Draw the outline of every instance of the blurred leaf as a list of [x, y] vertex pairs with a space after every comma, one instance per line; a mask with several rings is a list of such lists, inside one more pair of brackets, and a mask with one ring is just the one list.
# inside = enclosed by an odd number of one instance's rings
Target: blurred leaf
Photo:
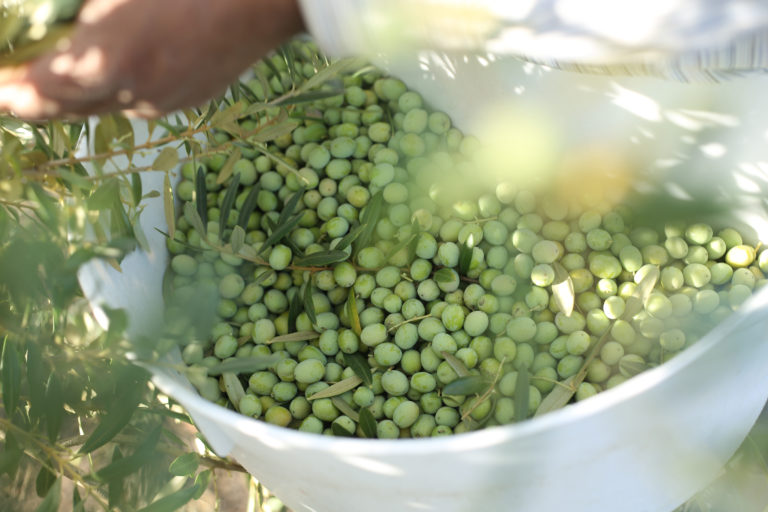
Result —
[[367, 438], [374, 439], [378, 437], [377, 428], [377, 423], [370, 410], [366, 407], [360, 409], [358, 413], [359, 419], [359, 424], [361, 428], [363, 435]]
[[376, 225], [382, 214], [384, 205], [383, 193], [380, 191], [372, 196], [368, 204], [361, 215], [360, 222], [363, 229], [354, 242], [353, 247], [353, 255], [356, 257], [360, 250], [369, 245], [376, 227]]
[[239, 126], [236, 121], [243, 111], [244, 107], [243, 102], [236, 102], [224, 110], [217, 111], [210, 119], [208, 123], [210, 128], [216, 128], [233, 133], [239, 131]]
[[441, 354], [445, 360], [457, 374], [460, 377], [465, 377], [470, 375], [470, 373], [463, 362], [453, 355], [445, 351], [441, 351]]
[[29, 410], [30, 418], [36, 421], [40, 421], [47, 413], [45, 405], [45, 390], [46, 376], [50, 370], [46, 366], [44, 362], [40, 345], [43, 344], [38, 340], [31, 340], [27, 342], [27, 358], [26, 363], [27, 375], [27, 379], [29, 387]]
[[76, 486], [73, 487], [72, 504], [72, 512], [85, 512], [85, 503], [82, 499], [78, 490]]
[[627, 298], [624, 312], [620, 318], [629, 321], [644, 308], [644, 304], [656, 285], [660, 276], [660, 272], [658, 266], [653, 266], [637, 285], [631, 296]]
[[197, 473], [194, 486], [198, 489], [193, 493], [193, 499], [200, 499], [208, 487], [211, 478], [212, 472], [210, 469]]
[[104, 482], [110, 482], [123, 479], [136, 472], [156, 458], [157, 454], [156, 449], [160, 436], [162, 430], [162, 426], [158, 426], [148, 433], [145, 439], [131, 455], [115, 459], [95, 473], [94, 477]]
[[344, 94], [344, 90], [340, 88], [338, 89], [316, 91], [312, 91], [289, 96], [276, 103], [276, 105], [285, 106], [298, 104], [312, 102], [337, 96]]
[[224, 385], [224, 390], [231, 404], [239, 404], [242, 399], [245, 395], [245, 391], [241, 382], [237, 374], [232, 372], [223, 372], [221, 378]]
[[480, 394], [486, 391], [491, 383], [486, 377], [478, 375], [468, 375], [470, 376], [460, 377], [446, 385], [443, 389], [443, 395], [463, 395]]
[[229, 216], [231, 210], [235, 203], [239, 184], [240, 175], [238, 174], [233, 176], [232, 180], [226, 191], [220, 207], [219, 230], [219, 235], [223, 241], [224, 232]]
[[461, 244], [459, 249], [459, 255], [458, 270], [459, 274], [465, 276], [469, 270], [472, 258], [473, 250], [472, 246], [470, 244], [468, 239], [465, 243]]
[[353, 389], [363, 382], [361, 378], [355, 375], [329, 386], [329, 387], [311, 395], [308, 399], [310, 401], [322, 398], [328, 398], [340, 395], [348, 391]]
[[575, 295], [573, 282], [567, 270], [559, 262], [554, 262], [552, 265], [555, 273], [555, 277], [551, 287], [554, 299], [559, 310], [566, 316], [570, 316], [573, 311], [575, 300]]
[[454, 272], [449, 268], [442, 268], [436, 272], [433, 276], [434, 281], [438, 283], [445, 283], [452, 282], [455, 277]]
[[301, 188], [297, 191], [292, 193], [289, 199], [285, 202], [282, 210], [278, 218], [277, 222], [278, 226], [284, 224], [294, 212], [299, 202], [303, 196], [303, 190], [305, 189]]
[[61, 496], [61, 478], [58, 478], [50, 487], [44, 499], [35, 510], [35, 512], [57, 512], [59, 508]]
[[339, 396], [335, 396], [331, 398], [332, 402], [341, 413], [347, 416], [356, 422], [359, 422], [359, 416], [357, 412], [343, 399]]
[[12, 416], [15, 411], [20, 399], [20, 390], [22, 375], [22, 370], [20, 362], [20, 356], [15, 344], [7, 335], [3, 341], [2, 357], [0, 370], [2, 373], [2, 395], [4, 408], [7, 415]]
[[514, 416], [516, 422], [524, 421], [528, 416], [530, 399], [529, 376], [529, 372], [527, 367], [522, 364], [518, 370], [514, 398]]
[[172, 475], [179, 476], [192, 476], [196, 471], [199, 466], [200, 460], [199, 456], [195, 453], [191, 452], [179, 456], [170, 463], [169, 470]]
[[343, 357], [345, 364], [353, 370], [356, 376], [360, 378], [363, 383], [367, 386], [372, 386], [373, 384], [371, 369], [365, 357], [359, 353], [350, 354], [344, 353]]
[[307, 315], [310, 321], [313, 325], [317, 324], [317, 319], [312, 294], [313, 296], [313, 287], [311, 281], [307, 281], [304, 286], [303, 303], [303, 307], [304, 311]]
[[230, 176], [232, 176], [234, 165], [241, 157], [241, 150], [237, 147], [235, 147], [228, 157], [221, 169], [219, 171], [216, 181], [216, 183], [220, 185], [224, 183]]
[[164, 212], [166, 223], [168, 227], [168, 237], [174, 240], [176, 227], [173, 189], [171, 185], [169, 173], [166, 172], [164, 177], [163, 188], [163, 192]]
[[199, 491], [198, 483], [183, 488], [173, 493], [159, 499], [147, 506], [139, 510], [139, 512], [173, 512], [180, 509], [184, 505], [190, 501]]
[[116, 203], [120, 203], [120, 185], [117, 178], [108, 178], [91, 194], [87, 201], [87, 205], [90, 210], [106, 210], [110, 208]]
[[345, 251], [335, 250], [330, 250], [328, 251], [323, 251], [311, 254], [294, 260], [294, 265], [299, 266], [313, 267], [314, 266], [324, 266], [346, 260], [349, 257]]
[[179, 161], [178, 153], [176, 149], [172, 147], [165, 147], [154, 160], [152, 164], [152, 168], [161, 171], [169, 171], [177, 165]]
[[56, 480], [56, 476], [46, 467], [42, 466], [39, 471], [36, 478], [35, 483], [35, 488], [36, 492], [39, 497], [44, 497], [52, 487]]
[[566, 379], [554, 387], [546, 397], [541, 402], [534, 415], [536, 417], [561, 408], [568, 404], [576, 392], [575, 376], [571, 376]]
[[245, 243], [246, 232], [241, 226], [237, 225], [233, 229], [230, 238], [230, 243], [233, 254], [238, 254], [243, 247]]
[[228, 372], [237, 374], [248, 373], [253, 373], [257, 371], [263, 370], [268, 368], [280, 360], [281, 356], [278, 354], [269, 356], [238, 359], [232, 359], [226, 360], [220, 363], [207, 368], [207, 374], [211, 376], [216, 376]]
[[366, 61], [364, 59], [353, 57], [355, 58], [346, 58], [340, 59], [321, 69], [306, 81], [300, 88], [301, 91], [308, 91], [321, 85], [344, 74], [356, 71], [366, 65]]
[[288, 342], [306, 341], [316, 339], [320, 337], [320, 333], [313, 331], [300, 331], [291, 333], [274, 337], [264, 343], [269, 344], [281, 342], [283, 343]]
[[46, 380], [45, 387], [45, 399], [44, 403], [45, 411], [46, 431], [49, 441], [53, 442], [59, 435], [66, 413], [64, 406], [64, 398], [61, 384], [55, 372], [51, 372]]
[[[296, 292], [297, 293], [293, 293], [289, 303], [289, 315], [288, 320], [289, 330], [294, 331], [296, 328], [296, 320], [298, 316], [302, 311], [303, 306], [303, 302], [300, 293]], [[262, 276], [267, 273], [265, 272]]]
[[[198, 215], [204, 227], [207, 223], [207, 192], [204, 167], [201, 164], [197, 169], [195, 177], [195, 187], [196, 191], [195, 198], [195, 204], [197, 209]], [[204, 229], [202, 233], [206, 233]]]
[[16, 475], [21, 459], [24, 453], [15, 436], [9, 432], [5, 432], [5, 436], [3, 450], [0, 454], [0, 474], [5, 473], [12, 477]]
[[622, 358], [619, 362], [618, 367], [622, 374], [626, 374], [630, 377], [633, 377], [647, 370], [650, 367], [646, 363], [637, 361], [633, 361]]
[[258, 195], [260, 188], [260, 184], [256, 183], [250, 190], [240, 210], [239, 220], [237, 224], [246, 230], [251, 215], [256, 207]]
[[[122, 505], [125, 493], [124, 479], [120, 478], [116, 478], [108, 483], [108, 498], [109, 506], [114, 509]], [[116, 462], [124, 458], [124, 456], [119, 446], [115, 446], [112, 457], [111, 462]]]
[[89, 453], [107, 443], [128, 424], [144, 395], [147, 376], [146, 372], [136, 367], [121, 368], [117, 373], [116, 398], [108, 406], [106, 412], [97, 426], [79, 450], [81, 454]]
[[205, 226], [203, 221], [199, 215], [198, 209], [194, 203], [188, 202], [184, 204], [184, 217], [189, 223], [198, 233], [202, 239], [206, 239], [206, 233]]
[[141, 201], [143, 196], [142, 183], [141, 177], [139, 173], [134, 173], [130, 175], [131, 184], [131, 188], [133, 203], [134, 206], [138, 206]]

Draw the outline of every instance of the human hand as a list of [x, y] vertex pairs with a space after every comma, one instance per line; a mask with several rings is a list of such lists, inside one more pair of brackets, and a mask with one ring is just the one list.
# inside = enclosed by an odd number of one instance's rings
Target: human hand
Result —
[[141, 117], [154, 117], [179, 108], [198, 105], [224, 90], [247, 66], [304, 28], [295, 0], [86, 0], [71, 35], [53, 50], [19, 67], [0, 69], [0, 110], [9, 111], [22, 118], [78, 117], [119, 110]]

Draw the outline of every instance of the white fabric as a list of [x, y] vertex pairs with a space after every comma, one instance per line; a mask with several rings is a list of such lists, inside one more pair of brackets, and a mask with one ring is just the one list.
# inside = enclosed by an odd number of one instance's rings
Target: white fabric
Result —
[[768, 67], [768, 0], [527, 0], [505, 1], [479, 0], [302, 0], [303, 13], [311, 32], [325, 50], [334, 55], [383, 53], [419, 49], [456, 50], [509, 55], [559, 68], [594, 73], [661, 76], [681, 80], [712, 80]]

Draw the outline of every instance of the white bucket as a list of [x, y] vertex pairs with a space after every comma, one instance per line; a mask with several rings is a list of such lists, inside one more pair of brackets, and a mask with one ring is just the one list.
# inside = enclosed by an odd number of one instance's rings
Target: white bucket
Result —
[[[154, 383], [184, 406], [217, 453], [234, 458], [296, 512], [488, 511], [665, 512], [675, 508], [712, 480], [748, 433], [768, 397], [768, 288], [763, 289], [721, 325], [674, 359], [598, 396], [524, 423], [442, 438], [411, 440], [372, 440], [332, 438], [285, 429], [250, 419], [201, 399], [183, 377], [162, 369], [154, 370]], [[426, 54], [417, 59], [384, 64], [470, 132], [474, 114], [502, 98], [532, 105], [557, 129], [553, 150], [566, 152], [589, 142], [598, 142], [626, 150], [653, 174], [664, 173], [676, 194], [688, 184], [702, 184], [733, 200], [736, 225], [768, 241], [768, 216], [760, 206], [768, 183], [768, 129], [767, 78], [755, 78], [719, 86], [674, 84], [648, 79], [614, 79], [573, 75], [506, 60], [487, 67], [487, 60], [440, 57]], [[143, 318], [160, 303], [160, 282], [166, 260], [163, 240], [151, 227], [164, 225], [161, 201], [153, 200], [142, 215], [146, 231], [156, 252], [150, 256], [136, 252], [124, 261], [122, 275], [95, 263], [80, 275], [85, 291], [94, 303], [128, 308], [132, 328], [139, 329]], [[145, 186], [161, 187], [158, 175], [145, 175]]]

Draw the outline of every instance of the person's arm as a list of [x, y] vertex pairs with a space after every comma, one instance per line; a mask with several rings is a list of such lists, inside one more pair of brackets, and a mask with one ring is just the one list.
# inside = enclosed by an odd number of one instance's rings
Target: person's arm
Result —
[[25, 118], [76, 117], [118, 110], [127, 110], [139, 116], [154, 116], [180, 108], [198, 105], [220, 92], [253, 62], [304, 28], [296, 0], [87, 0], [80, 13], [76, 26], [69, 39], [54, 52], [49, 52], [21, 67], [0, 69], [0, 109]]

